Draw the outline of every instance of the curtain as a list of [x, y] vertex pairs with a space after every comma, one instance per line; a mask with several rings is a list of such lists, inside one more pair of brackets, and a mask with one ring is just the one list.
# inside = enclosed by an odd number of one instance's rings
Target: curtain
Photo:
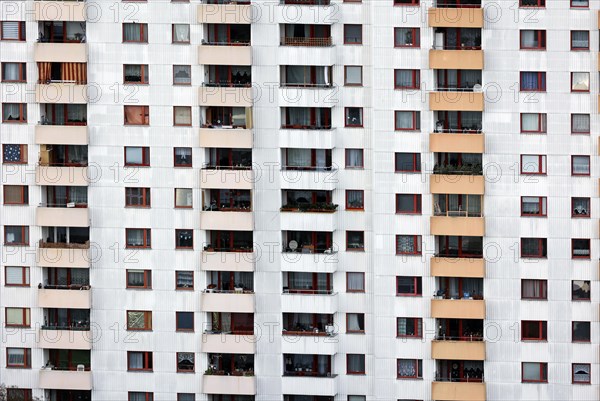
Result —
[[541, 83], [538, 78], [539, 76], [538, 72], [521, 72], [521, 90], [540, 90], [545, 87], [545, 74], [541, 73]]
[[79, 285], [88, 285], [89, 283], [89, 273], [87, 269], [72, 269], [71, 272], [71, 280], [72, 284]]
[[191, 73], [190, 66], [187, 66], [177, 65], [173, 67], [174, 84], [187, 84], [191, 83]]
[[[18, 120], [22, 120], [26, 118], [26, 115], [21, 116], [21, 105], [16, 103], [4, 103], [3, 106], [3, 121]], [[22, 110], [26, 112], [26, 107], [24, 104]]]
[[578, 157], [573, 157], [572, 162], [573, 173], [578, 174], [589, 174], [590, 170], [590, 159], [587, 157], [576, 156]]
[[191, 189], [185, 189], [179, 188], [177, 189], [176, 190], [176, 205], [179, 206], [192, 206], [192, 198], [193, 194]]
[[143, 235], [144, 231], [142, 230], [128, 230], [127, 233], [127, 244], [133, 246], [142, 246], [143, 244]]
[[22, 349], [7, 348], [7, 354], [8, 364], [11, 365], [24, 365], [25, 363], [25, 351]]
[[22, 308], [6, 308], [6, 323], [12, 325], [22, 325], [26, 323], [24, 320], [24, 313]]
[[365, 370], [365, 364], [364, 355], [347, 355], [348, 371], [353, 372], [364, 372]]
[[347, 272], [347, 289], [353, 291], [363, 291], [364, 289], [364, 280], [363, 282], [364, 277], [362, 273], [349, 272], [348, 274]]
[[141, 26], [140, 24], [132, 23], [126, 23], [124, 24], [123, 25], [123, 31], [124, 41], [128, 42], [133, 41], [140, 41], [140, 32]]
[[481, 84], [481, 71], [477, 70], [461, 70], [461, 88], [465, 88], [472, 89], [475, 84]]
[[87, 83], [87, 67], [86, 63], [61, 63], [61, 80], [68, 82], [74, 82], [79, 85]]
[[572, 131], [575, 132], [582, 132], [586, 133], [590, 132], [590, 115], [588, 114], [573, 114], [572, 117]]
[[307, 83], [306, 79], [307, 73], [310, 80], [310, 67], [302, 66], [286, 66], [286, 78], [288, 84], [303, 84]]
[[395, 71], [396, 77], [396, 86], [401, 87], [408, 88], [406, 87], [411, 88], [415, 86], [415, 83], [413, 79], [413, 71], [411, 70], [397, 70]]
[[397, 236], [396, 246], [397, 252], [402, 253], [414, 253], [416, 252], [415, 245], [414, 236], [410, 235], [401, 235]]
[[189, 42], [190, 40], [190, 27], [189, 25], [181, 24], [174, 24], [173, 27], [173, 36], [174, 42]]
[[25, 281], [23, 273], [24, 268], [20, 267], [6, 267], [5, 271], [6, 277], [6, 284], [29, 284], [29, 270], [26, 270]]
[[[396, 128], [401, 129], [410, 129], [415, 128], [417, 127], [413, 127], [413, 112], [409, 111], [397, 111], [395, 114], [396, 120], [395, 125], [396, 123]], [[418, 125], [418, 118], [416, 122], [415, 120], [416, 125]]]
[[144, 271], [142, 270], [129, 270], [128, 273], [128, 285], [137, 286], [143, 286], [144, 284]]
[[413, 29], [411, 28], [396, 28], [395, 31], [395, 43], [398, 45], [403, 46], [408, 46], [413, 44]]
[[358, 66], [346, 66], [345, 70], [346, 76], [346, 82], [349, 84], [361, 84], [362, 82], [362, 67]]
[[521, 33], [521, 47], [524, 48], [537, 48], [539, 45], [538, 36], [537, 31], [533, 30], [522, 30]]
[[310, 126], [310, 111], [308, 108], [298, 107], [286, 108], [286, 114], [288, 118], [287, 124], [292, 126], [296, 125], [305, 126]]
[[38, 62], [39, 80], [40, 83], [46, 83], [50, 81], [51, 79], [51, 67], [52, 63], [48, 62]]
[[362, 167], [363, 165], [363, 153], [362, 149], [347, 149], [347, 159], [346, 164], [347, 162], [348, 167]]
[[291, 289], [313, 289], [312, 273], [305, 273], [295, 272], [293, 273], [288, 273], [288, 287]]
[[589, 383], [590, 381], [590, 364], [573, 364], [573, 381], [576, 382], [580, 382]]
[[178, 125], [191, 125], [192, 121], [191, 120], [191, 108], [183, 106], [181, 107], [174, 107], [174, 114], [175, 124]]
[[321, 375], [325, 375], [328, 373], [329, 365], [329, 360], [330, 356], [328, 355], [318, 355], [318, 373]]
[[[251, 129], [253, 126], [252, 121], [252, 108], [245, 108], [245, 124], [241, 125], [248, 129]], [[236, 109], [242, 109], [240, 108], [234, 108], [234, 114]]]
[[402, 359], [398, 360], [398, 376], [403, 377], [413, 377], [417, 376], [415, 360], [405, 360]]
[[311, 156], [312, 152], [311, 149], [302, 149], [292, 148], [287, 150], [287, 166], [294, 167], [310, 167], [312, 163], [311, 162], [312, 158]]
[[152, 393], [149, 393], [149, 395], [147, 399], [146, 397], [147, 393], [143, 392], [129, 392], [128, 395], [128, 401], [151, 401], [153, 400]]
[[193, 286], [193, 272], [189, 271], [179, 271], [177, 275], [176, 276], [177, 281], [176, 286], [179, 287], [185, 287], [192, 288]]
[[590, 85], [590, 74], [586, 72], [575, 72], [573, 73], [572, 74], [572, 88], [573, 90], [584, 91], [589, 91]]
[[522, 239], [521, 246], [521, 254], [524, 255], [536, 255], [540, 254], [539, 243], [538, 239], [524, 238], [526, 239]]
[[535, 173], [541, 171], [545, 171], [545, 168], [544, 170], [540, 170], [540, 160], [538, 156], [536, 155], [523, 155], [522, 158], [522, 164], [521, 168], [523, 172], [531, 172]]
[[541, 296], [542, 294], [541, 290], [541, 286], [539, 282], [535, 280], [524, 280], [523, 291], [522, 297], [527, 298], [537, 298]]
[[148, 110], [146, 106], [125, 106], [125, 118], [126, 124], [137, 125], [148, 125]]
[[[521, 121], [522, 131], [540, 131], [542, 127], [540, 127], [540, 123], [539, 114], [535, 113], [525, 113], [521, 115]], [[574, 125], [575, 127], [575, 120]]]
[[347, 323], [348, 331], [360, 331], [364, 330], [364, 324], [359, 319], [359, 315], [355, 313], [351, 313], [347, 314]]
[[141, 369], [145, 366], [143, 366], [144, 354], [141, 352], [130, 352], [128, 356], [129, 356], [129, 367], [135, 369]]
[[19, 26], [20, 22], [18, 21], [3, 21], [1, 25], [2, 25], [2, 38], [5, 40], [18, 40], [19, 38]]
[[523, 380], [537, 381], [541, 379], [540, 374], [540, 364], [538, 363], [523, 363], [522, 366], [523, 376]]
[[346, 191], [347, 197], [347, 201], [348, 205], [355, 207], [357, 207], [362, 206], [364, 202], [363, 197], [363, 192], [361, 191]]
[[234, 282], [235, 286], [242, 287], [247, 290], [253, 290], [253, 273], [235, 272], [234, 275]]

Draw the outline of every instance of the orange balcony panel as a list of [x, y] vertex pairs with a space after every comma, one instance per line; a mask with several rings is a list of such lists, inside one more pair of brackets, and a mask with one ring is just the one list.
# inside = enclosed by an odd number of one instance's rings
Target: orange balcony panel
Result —
[[430, 27], [444, 27], [467, 28], [483, 28], [483, 8], [428, 8], [428, 22]]
[[431, 304], [431, 316], [434, 318], [459, 319], [485, 319], [485, 300], [472, 300], [462, 299], [458, 300], [448, 299], [432, 299]]
[[432, 69], [459, 69], [482, 70], [484, 66], [484, 61], [483, 50], [444, 50], [432, 49], [429, 53], [429, 67]]
[[479, 195], [483, 195], [485, 184], [483, 176], [469, 175], [455, 175], [433, 174], [430, 177], [430, 192], [433, 194], [456, 194]]
[[41, 369], [39, 373], [39, 387], [43, 389], [54, 389], [61, 390], [59, 389], [78, 390], [92, 390], [92, 371], [71, 371], [59, 370]]
[[251, 313], [254, 313], [254, 294], [239, 293], [218, 293], [204, 292], [202, 295], [202, 300], [201, 305], [202, 311], [211, 312]]
[[83, 309], [90, 309], [91, 305], [91, 290], [70, 290], [48, 289], [38, 289], [38, 306], [42, 308], [60, 308]]
[[88, 350], [92, 348], [93, 335], [91, 331], [77, 330], [56, 330], [40, 329], [38, 345], [40, 348], [51, 349], [65, 349]]
[[209, 148], [252, 148], [253, 142], [252, 130], [248, 129], [227, 129], [205, 128], [200, 128], [200, 147]]
[[245, 231], [253, 231], [253, 213], [250, 211], [239, 212], [231, 211], [202, 211], [200, 218], [200, 225], [202, 230], [222, 230]]
[[455, 401], [486, 401], [486, 390], [485, 383], [472, 383], [450, 382], [432, 382], [432, 394], [431, 398], [434, 400]]
[[433, 257], [430, 261], [430, 266], [431, 276], [436, 277], [454, 277], [477, 278], [484, 278], [485, 274], [485, 260], [482, 258], [457, 258]]
[[72, 145], [87, 145], [89, 141], [88, 142], [87, 126], [69, 126], [47, 125], [37, 125], [35, 128], [35, 144], [51, 145], [53, 144]]
[[434, 340], [432, 343], [432, 359], [458, 360], [485, 360], [485, 341], [446, 341]]
[[484, 135], [475, 133], [470, 134], [450, 133], [431, 133], [429, 139], [429, 147], [431, 152], [456, 153], [484, 153], [485, 149], [485, 144]]
[[198, 50], [199, 58], [199, 64], [212, 65], [237, 65], [248, 66], [252, 65], [252, 50], [251, 46], [231, 46], [209, 45], [201, 45]]
[[430, 92], [429, 102], [430, 110], [435, 111], [484, 111], [484, 98], [482, 92], [464, 92], [442, 91], [440, 92]]
[[34, 60], [37, 62], [62, 62], [85, 63], [87, 62], [87, 48], [85, 43], [35, 43], [34, 48]]
[[437, 216], [432, 216], [430, 219], [430, 227], [431, 235], [441, 235], [464, 236], [485, 236], [485, 221], [483, 217], [459, 217]]
[[220, 394], [243, 395], [256, 395], [256, 378], [253, 376], [231, 376], [209, 375], [203, 375], [202, 392], [208, 394]]
[[41, 207], [41, 206], [36, 209], [36, 225], [41, 226], [47, 226], [51, 227], [55, 226], [60, 227], [90, 227], [89, 208], [75, 208], [47, 207]]

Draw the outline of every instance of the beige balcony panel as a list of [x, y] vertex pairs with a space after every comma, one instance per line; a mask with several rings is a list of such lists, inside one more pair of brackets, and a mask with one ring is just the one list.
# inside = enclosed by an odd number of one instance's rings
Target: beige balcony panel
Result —
[[252, 46], [230, 46], [208, 45], [201, 45], [198, 50], [199, 56], [199, 64], [212, 65], [233, 65], [248, 66], [252, 65]]
[[450, 382], [432, 382], [432, 394], [431, 398], [434, 400], [455, 401], [486, 401], [486, 390], [485, 383], [472, 383]]
[[431, 235], [441, 235], [464, 236], [485, 236], [485, 221], [483, 217], [458, 217], [436, 216], [432, 216], [430, 219], [430, 227]]
[[66, 371], [45, 369], [41, 369], [39, 376], [39, 387], [43, 389], [54, 389], [61, 390], [59, 389], [74, 390], [92, 390], [92, 371]]
[[50, 330], [40, 329], [39, 336], [38, 347], [48, 349], [63, 349], [90, 350], [92, 347], [93, 335], [92, 331], [73, 330]]
[[287, 313], [309, 313], [332, 314], [338, 312], [338, 300], [336, 294], [319, 295], [317, 294], [282, 294], [281, 299], [281, 304], [282, 312]]
[[44, 166], [36, 166], [36, 185], [63, 186], [88, 186], [89, 182], [88, 175], [88, 167], [66, 167]]
[[202, 336], [202, 352], [209, 353], [222, 353], [245, 354], [255, 354], [257, 337], [253, 335], [216, 334], [208, 334], [204, 333]]
[[221, 293], [214, 293], [204, 292], [202, 295], [202, 301], [201, 303], [202, 311], [209, 312], [223, 312], [246, 313], [253, 313], [255, 309], [254, 306], [254, 294]]
[[430, 92], [429, 104], [432, 111], [484, 111], [484, 100], [483, 93], [479, 92], [462, 92], [443, 91], [439, 92]]
[[200, 187], [208, 189], [244, 189], [251, 190], [254, 182], [254, 172], [248, 169], [244, 170], [223, 170], [203, 169], [201, 172], [201, 180]]
[[38, 289], [38, 306], [41, 308], [61, 308], [84, 309], [90, 309], [91, 303], [91, 290], [69, 290], [47, 289]]
[[199, 88], [199, 102], [201, 106], [211, 106], [234, 107], [252, 107], [253, 101], [252, 88], [224, 87], [206, 87], [204, 86]]
[[80, 85], [64, 83], [53, 83], [49, 84], [36, 84], [36, 102], [40, 103], [85, 104], [88, 102], [87, 85]]
[[200, 147], [209, 148], [252, 148], [253, 144], [253, 137], [251, 129], [222, 129], [200, 128]]
[[40, 21], [56, 21], [79, 22], [85, 22], [86, 18], [85, 2], [81, 1], [34, 1], [35, 20]]
[[430, 177], [430, 192], [433, 194], [456, 194], [479, 195], [484, 195], [484, 176], [466, 175], [454, 175], [432, 174]]
[[198, 23], [223, 24], [250, 24], [252, 21], [252, 7], [249, 5], [225, 4], [222, 5], [218, 4], [200, 4], [198, 7]]
[[62, 62], [83, 63], [87, 63], [87, 48], [85, 43], [35, 43], [34, 52], [34, 57], [36, 62]]
[[434, 340], [432, 343], [432, 359], [458, 360], [485, 360], [485, 341], [440, 341]]
[[200, 218], [200, 225], [202, 230], [222, 230], [245, 231], [253, 231], [253, 214], [251, 211], [245, 212], [223, 211], [202, 211]]
[[202, 392], [208, 394], [219, 394], [242, 395], [256, 395], [256, 380], [255, 376], [231, 376], [209, 375], [203, 375], [202, 388]]
[[37, 253], [37, 264], [41, 267], [80, 268], [90, 268], [90, 260], [89, 249], [78, 249], [56, 248], [38, 248]]
[[284, 376], [282, 379], [282, 386], [286, 394], [295, 395], [303, 395], [308, 394], [334, 397], [338, 392], [338, 380], [337, 376], [327, 377], [306, 377]]
[[482, 70], [484, 65], [483, 50], [442, 50], [432, 49], [429, 53], [429, 67], [432, 69], [459, 69]]
[[484, 278], [485, 274], [485, 260], [482, 258], [456, 258], [434, 257], [430, 260], [431, 277], [454, 277], [477, 278]]
[[89, 143], [87, 126], [63, 126], [41, 125], [37, 125], [35, 128], [35, 143], [38, 144], [51, 145], [55, 144], [68, 145], [86, 145]]
[[90, 227], [89, 212], [89, 208], [71, 208], [49, 207], [38, 207], [36, 211], [36, 225], [41, 226], [75, 227]]
[[436, 318], [472, 319], [485, 319], [485, 300], [466, 300], [462, 299], [458, 300], [446, 299], [432, 299], [431, 304], [431, 317]]
[[430, 27], [445, 27], [468, 28], [483, 28], [483, 8], [428, 8], [428, 21]]
[[485, 142], [483, 134], [469, 134], [447, 133], [431, 133], [429, 139], [429, 147], [431, 152], [466, 153], [484, 153], [485, 149]]
[[202, 251], [201, 270], [216, 271], [227, 271], [250, 272], [254, 271], [254, 265], [256, 256], [254, 253], [246, 252], [226, 252]]
[[330, 273], [336, 272], [339, 259], [339, 254], [337, 253], [326, 254], [322, 253], [316, 253], [312, 254], [308, 253], [290, 252], [282, 252], [281, 261], [281, 270], [284, 271], [309, 272]]

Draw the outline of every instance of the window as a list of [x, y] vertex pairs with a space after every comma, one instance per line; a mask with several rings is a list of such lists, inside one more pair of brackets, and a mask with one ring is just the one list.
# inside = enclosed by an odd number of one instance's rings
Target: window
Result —
[[590, 134], [590, 114], [571, 114], [571, 133], [576, 134]]
[[591, 384], [591, 365], [588, 363], [580, 364], [582, 363], [573, 363], [572, 366], [572, 384]]
[[396, 194], [396, 213], [401, 214], [421, 214], [422, 196], [421, 194]]
[[547, 280], [533, 279], [521, 279], [521, 299], [542, 300], [547, 300]]
[[151, 270], [126, 269], [127, 284], [126, 282], [127, 288], [148, 289], [152, 289], [152, 277]]
[[397, 286], [397, 296], [422, 296], [422, 278], [420, 277], [399, 276], [396, 278]]
[[531, 50], [546, 50], [546, 30], [520, 30], [520, 49]]
[[192, 114], [191, 107], [187, 106], [173, 106], [174, 124], [176, 126], [192, 126]]
[[366, 401], [366, 396], [362, 395], [348, 395], [347, 401]]
[[362, 66], [345, 66], [344, 68], [345, 86], [362, 86], [363, 82], [362, 81]]
[[521, 155], [521, 174], [546, 174], [546, 155]]
[[571, 7], [574, 8], [588, 8], [589, 6], [589, 0], [571, 0]]
[[571, 31], [571, 50], [589, 50], [589, 31]]
[[420, 89], [420, 70], [400, 69], [395, 69], [394, 72], [394, 81], [395, 89]]
[[8, 327], [30, 327], [30, 308], [21, 308], [5, 307], [5, 325]]
[[533, 362], [522, 362], [522, 382], [547, 382], [547, 363]]
[[175, 208], [192, 208], [193, 204], [193, 198], [192, 189], [182, 188], [175, 188]]
[[189, 44], [190, 42], [190, 24], [172, 24], [172, 43]]
[[29, 187], [25, 185], [4, 185], [3, 189], [4, 199], [4, 205], [28, 205], [28, 201]]
[[32, 390], [30, 389], [8, 388], [6, 388], [6, 401], [29, 401], [33, 400], [32, 394]]
[[191, 85], [191, 65], [173, 65], [173, 85]]
[[10, 266], [5, 266], [5, 286], [30, 286], [30, 267]]
[[128, 392], [128, 401], [153, 401], [153, 393], [149, 392]]
[[133, 106], [124, 106], [124, 111], [125, 125], [149, 125], [149, 106]]
[[177, 372], [194, 372], [195, 368], [195, 354], [188, 352], [177, 352]]
[[345, 110], [345, 127], [363, 127], [363, 109], [356, 107], [346, 107]]
[[176, 331], [187, 331], [194, 332], [194, 312], [176, 312]]
[[193, 271], [175, 271], [176, 286], [176, 290], [194, 290], [194, 278]]
[[128, 365], [128, 371], [153, 371], [153, 356], [152, 352], [127, 351]]
[[23, 103], [3, 103], [2, 106], [2, 123], [27, 123], [27, 104]]
[[31, 349], [27, 348], [6, 348], [7, 358], [7, 368], [31, 368]]
[[192, 167], [192, 148], [182, 147], [175, 147], [174, 150], [174, 167]]
[[133, 330], [146, 331], [152, 329], [152, 311], [127, 311], [127, 330]]
[[151, 192], [150, 188], [132, 188], [130, 187], [125, 189], [126, 203], [125, 207], [151, 207]]
[[416, 379], [414, 378], [422, 379], [422, 360], [416, 359], [397, 359], [397, 379]]
[[193, 230], [183, 229], [175, 229], [176, 249], [193, 249]]
[[521, 338], [522, 341], [547, 341], [547, 321], [521, 321], [522, 325]]
[[590, 92], [590, 72], [571, 72], [571, 92]]
[[364, 168], [364, 162], [363, 149], [346, 149], [345, 154], [345, 158], [346, 168], [360, 169]]
[[545, 258], [547, 255], [547, 238], [521, 238], [521, 257], [526, 258]]
[[521, 198], [521, 216], [532, 217], [547, 217], [547, 197], [529, 197], [525, 196]]
[[365, 333], [364, 317], [364, 313], [346, 313], [346, 329], [347, 333]]
[[362, 25], [350, 24], [344, 24], [344, 44], [362, 44]]
[[[177, 396], [177, 401], [195, 401], [195, 394], [193, 393], [178, 393]], [[176, 0], [178, 1], [183, 1], [181, 0]], [[174, 1], [176, 1], [175, 0], [171, 0]]]
[[26, 41], [26, 29], [24, 21], [1, 21], [0, 24], [0, 40]]
[[419, 4], [419, 0], [394, 0], [394, 5], [397, 6], [418, 6]]
[[125, 147], [125, 166], [150, 166], [150, 147], [133, 147]]
[[4, 226], [4, 241], [5, 245], [29, 245], [29, 226]]
[[11, 144], [3, 144], [3, 163], [8, 164], [26, 164], [28, 159], [27, 155], [27, 145]]
[[360, 272], [346, 272], [346, 292], [365, 292], [365, 280], [364, 273]]
[[521, 113], [521, 133], [546, 133], [546, 121], [547, 117], [546, 113]]
[[26, 82], [26, 63], [16, 63], [12, 62], [6, 63], [6, 62], [1, 65], [2, 68], [1, 75], [2, 82]]
[[407, 337], [422, 338], [422, 318], [404, 317], [397, 317], [397, 337]]
[[394, 47], [420, 47], [420, 28], [394, 28]]
[[395, 111], [395, 130], [407, 130], [412, 131], [420, 129], [420, 111]]
[[572, 210], [572, 217], [578, 217], [576, 218], [582, 217], [587, 218], [585, 217], [590, 217], [590, 198], [583, 198], [575, 197], [571, 198]]
[[364, 251], [364, 231], [346, 231], [346, 251]]
[[130, 43], [148, 43], [148, 28], [147, 24], [143, 23], [123, 23], [123, 42]]
[[542, 92], [546, 91], [546, 72], [520, 72], [520, 91], [537, 91]]
[[421, 172], [421, 166], [420, 153], [395, 153], [395, 172]]
[[347, 374], [365, 374], [365, 354], [347, 354]]
[[364, 210], [364, 190], [346, 190], [346, 210]]
[[520, 0], [519, 5], [520, 3], [520, 7], [545, 7], [545, 0]]
[[572, 156], [571, 165], [571, 171], [573, 176], [580, 176], [578, 175], [586, 176], [590, 176], [590, 156]]
[[589, 301], [590, 299], [591, 286], [591, 282], [587, 280], [572, 280], [572, 300], [580, 300]]
[[396, 235], [396, 255], [421, 255], [421, 244], [422, 240], [420, 235]]
[[572, 342], [591, 342], [591, 327], [590, 322], [578, 321], [572, 321]]
[[140, 229], [126, 228], [126, 248], [151, 248], [151, 229]]
[[149, 76], [148, 65], [124, 65], [124, 84], [149, 84]]
[[572, 239], [572, 258], [576, 258], [589, 259], [590, 257], [590, 239]]

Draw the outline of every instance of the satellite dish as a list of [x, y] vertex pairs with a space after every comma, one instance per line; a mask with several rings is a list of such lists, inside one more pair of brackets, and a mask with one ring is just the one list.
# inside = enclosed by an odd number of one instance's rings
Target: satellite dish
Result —
[[476, 92], [481, 92], [482, 90], [482, 85], [478, 84], [475, 84], [473, 87], [473, 91]]
[[298, 242], [294, 240], [291, 240], [288, 245], [289, 248], [293, 251], [295, 251], [298, 247]]

